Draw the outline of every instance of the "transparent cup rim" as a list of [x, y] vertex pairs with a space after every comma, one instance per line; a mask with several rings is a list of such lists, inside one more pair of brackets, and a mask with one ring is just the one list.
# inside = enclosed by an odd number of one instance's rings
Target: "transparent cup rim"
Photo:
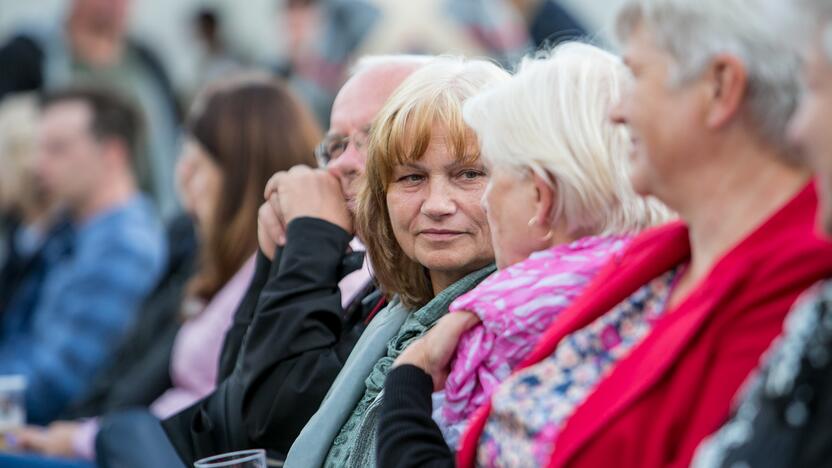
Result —
[[220, 454], [201, 459], [195, 462], [194, 465], [197, 468], [207, 468], [209, 463], [211, 468], [217, 467], [216, 468], [254, 461], [261, 457], [265, 459], [265, 449], [250, 449], [248, 450], [244, 450]]
[[24, 375], [14, 374], [7, 374], [5, 375], [0, 375], [0, 392], [21, 392], [25, 391], [26, 385], [26, 378]]

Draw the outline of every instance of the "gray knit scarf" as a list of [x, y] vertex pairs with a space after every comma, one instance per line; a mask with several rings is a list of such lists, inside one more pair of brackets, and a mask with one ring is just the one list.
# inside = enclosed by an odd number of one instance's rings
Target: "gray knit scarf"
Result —
[[376, 466], [375, 459], [376, 419], [381, 400], [384, 381], [395, 359], [414, 341], [424, 335], [448, 310], [449, 305], [457, 298], [472, 289], [497, 269], [492, 264], [462, 278], [441, 292], [423, 307], [410, 314], [394, 337], [389, 341], [387, 355], [378, 360], [371, 373], [365, 381], [366, 392], [333, 442], [325, 463], [326, 468], [357, 467], [369, 467]]

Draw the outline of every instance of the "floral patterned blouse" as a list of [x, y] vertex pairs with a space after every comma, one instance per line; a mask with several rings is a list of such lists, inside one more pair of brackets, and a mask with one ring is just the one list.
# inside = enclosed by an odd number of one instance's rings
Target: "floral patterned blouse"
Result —
[[545, 466], [553, 451], [558, 433], [574, 411], [612, 369], [615, 363], [622, 359], [648, 335], [656, 321], [663, 315], [667, 301], [679, 271], [679, 266], [656, 278], [588, 326], [564, 338], [550, 357], [510, 377], [494, 394], [492, 410], [480, 440], [477, 463], [482, 466]]
[[531, 351], [541, 335], [561, 312], [569, 307], [608, 262], [611, 256], [625, 247], [631, 238], [625, 235], [587, 236], [586, 237], [531, 254], [528, 258], [492, 274], [477, 287], [454, 301], [449, 308], [450, 312], [470, 311], [480, 317], [481, 323], [466, 332], [460, 339], [444, 389], [444, 401], [437, 405], [438, 394], [434, 396], [434, 418], [450, 448], [456, 449], [461, 435], [467, 426], [467, 420], [476, 409], [487, 402], [494, 390]]

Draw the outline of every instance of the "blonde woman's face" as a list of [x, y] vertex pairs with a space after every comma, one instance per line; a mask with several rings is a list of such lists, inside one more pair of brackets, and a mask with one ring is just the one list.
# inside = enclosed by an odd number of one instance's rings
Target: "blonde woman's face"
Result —
[[387, 193], [387, 205], [393, 230], [397, 241], [406, 255], [423, 266], [428, 270], [436, 292], [471, 272], [483, 267], [493, 261], [490, 233], [481, 199], [488, 180], [487, 172], [479, 159], [471, 164], [457, 161], [445, 143], [444, 132], [434, 131], [430, 145], [421, 160], [395, 167]]

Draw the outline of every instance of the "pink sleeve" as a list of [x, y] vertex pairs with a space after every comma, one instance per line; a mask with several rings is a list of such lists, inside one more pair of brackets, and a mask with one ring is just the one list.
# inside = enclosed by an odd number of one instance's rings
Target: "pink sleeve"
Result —
[[79, 426], [73, 437], [72, 446], [76, 456], [85, 460], [95, 460], [95, 439], [99, 429], [98, 418], [89, 418], [89, 419], [78, 420]]
[[493, 274], [473, 290], [454, 301], [449, 309], [454, 312], [469, 311], [480, 317], [482, 323], [464, 335], [461, 339], [445, 386], [446, 400], [442, 413], [446, 421], [452, 424], [469, 416], [474, 410], [485, 402], [499, 382], [510, 374], [513, 367], [528, 354], [540, 335], [557, 315], [572, 303], [613, 252], [625, 243], [615, 236], [584, 239], [534, 254], [525, 260]]
[[482, 399], [483, 387], [479, 379], [487, 376], [482, 375], [484, 362], [492, 350], [494, 342], [494, 337], [483, 325], [478, 325], [467, 332], [461, 337], [445, 386], [445, 403], [443, 409], [443, 415], [446, 421], [453, 424], [466, 418], [471, 407], [477, 401]]

